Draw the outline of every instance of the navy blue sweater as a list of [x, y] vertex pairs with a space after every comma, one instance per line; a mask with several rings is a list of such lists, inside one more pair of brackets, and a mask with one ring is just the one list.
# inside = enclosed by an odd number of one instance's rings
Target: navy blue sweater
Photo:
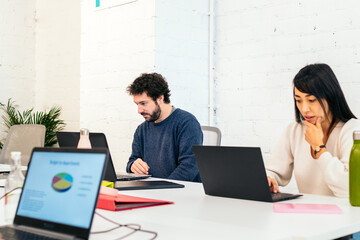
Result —
[[159, 123], [149, 122], [146, 121], [139, 125], [134, 135], [132, 147], [132, 153], [127, 164], [127, 172], [131, 172], [130, 168], [133, 162], [138, 158], [140, 158], [147, 163], [150, 168], [148, 173], [154, 177], [188, 181], [201, 182], [200, 176], [192, 149], [192, 145], [202, 145], [203, 140], [203, 136], [200, 125], [196, 118], [191, 114], [183, 110], [177, 108], [169, 117]]

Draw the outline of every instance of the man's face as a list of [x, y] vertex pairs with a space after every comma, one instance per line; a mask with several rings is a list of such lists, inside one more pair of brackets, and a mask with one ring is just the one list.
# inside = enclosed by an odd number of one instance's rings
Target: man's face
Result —
[[141, 93], [143, 94], [133, 95], [133, 99], [135, 103], [138, 107], [138, 113], [142, 115], [146, 121], [151, 122], [155, 122], [160, 117], [161, 113], [161, 109], [158, 103], [151, 98], [145, 93]]

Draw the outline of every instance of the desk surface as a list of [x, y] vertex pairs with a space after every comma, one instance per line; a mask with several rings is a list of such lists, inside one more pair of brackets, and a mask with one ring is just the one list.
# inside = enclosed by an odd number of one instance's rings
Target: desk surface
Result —
[[[351, 207], [347, 199], [314, 195], [306, 195], [300, 198], [288, 201], [294, 203], [329, 203], [336, 204], [342, 209], [343, 213], [339, 215], [335, 214], [304, 214], [274, 213], [272, 203], [242, 200], [209, 196], [205, 194], [201, 183], [179, 182], [186, 186], [181, 189], [168, 189], [121, 191], [121, 194], [172, 201], [175, 204], [115, 212], [97, 209], [99, 213], [121, 224], [132, 223], [140, 224], [144, 229], [158, 232], [158, 239], [317, 239], [332, 239], [360, 231], [360, 208]], [[131, 231], [122, 228], [107, 233], [90, 235], [90, 240], [101, 239], [117, 239]], [[99, 231], [108, 229], [114, 226], [95, 214], [92, 231]], [[138, 232], [125, 239], [150, 239], [152, 235]], [[0, 215], [3, 215], [4, 205], [0, 205]], [[0, 225], [5, 223], [0, 216]]]
[[[121, 194], [125, 194], [142, 197], [172, 201], [176, 204], [114, 212], [97, 209], [98, 212], [120, 223], [136, 223], [141, 224], [142, 228], [158, 232], [158, 239], [286, 239], [332, 239], [360, 231], [360, 208], [352, 207], [347, 199], [314, 195], [306, 195], [300, 198], [288, 201], [294, 203], [326, 203], [337, 204], [342, 210], [343, 214], [305, 214], [273, 213], [273, 203], [242, 200], [209, 196], [205, 194], [201, 183], [178, 182], [186, 186], [182, 189], [141, 190], [131, 191], [121, 191]], [[106, 230], [106, 221], [95, 215], [92, 231]], [[115, 239], [129, 231], [117, 230], [106, 234], [106, 239]], [[149, 234], [137, 233], [129, 239], [149, 239]], [[90, 239], [104, 239], [105, 234], [91, 235]]]

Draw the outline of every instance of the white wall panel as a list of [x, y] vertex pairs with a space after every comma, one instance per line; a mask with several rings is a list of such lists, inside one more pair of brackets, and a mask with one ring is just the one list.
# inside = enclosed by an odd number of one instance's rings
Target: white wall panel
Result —
[[80, 127], [88, 128], [93, 132], [102, 132], [106, 134], [109, 146], [115, 166], [118, 171], [125, 171], [125, 167], [131, 152], [131, 145], [134, 131], [143, 119], [137, 112], [136, 106], [126, 91], [126, 87], [142, 72], [154, 72], [154, 59], [155, 35], [154, 30], [155, 2], [151, 0], [140, 0], [127, 4], [99, 10], [95, 8], [95, 1], [84, 1], [81, 4], [81, 69], [80, 92]]
[[357, 96], [360, 91], [360, 58], [359, 53], [360, 39], [359, 24], [360, 18], [355, 9], [359, 9], [360, 5], [357, 1], [349, 1], [345, 4], [335, 0], [331, 1], [247, 1], [226, 0], [228, 1], [216, 1], [216, 37], [215, 48], [216, 56], [215, 70], [217, 86], [217, 101], [218, 111], [217, 118], [218, 124], [223, 132], [223, 145], [250, 145], [262, 147], [263, 154], [268, 157], [274, 145], [288, 122], [294, 121], [294, 115], [292, 91], [292, 79], [299, 70], [307, 64], [319, 62], [327, 63], [332, 67], [342, 86], [350, 106], [356, 115], [360, 116], [360, 101]]

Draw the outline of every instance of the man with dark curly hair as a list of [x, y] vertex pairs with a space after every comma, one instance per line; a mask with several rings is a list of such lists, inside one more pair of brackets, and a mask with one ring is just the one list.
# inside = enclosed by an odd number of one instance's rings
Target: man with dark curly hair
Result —
[[200, 125], [196, 118], [190, 113], [175, 107], [170, 104], [170, 92], [167, 82], [161, 74], [155, 73], [143, 73], [127, 88], [127, 92], [132, 96], [135, 103], [138, 107], [138, 113], [144, 117], [145, 121], [139, 125], [135, 132], [132, 147], [132, 153], [127, 164], [126, 172], [131, 172], [137, 174], [149, 174], [155, 177], [197, 182], [201, 181], [194, 154], [192, 150], [192, 145], [201, 145], [203, 141], [203, 136]]

